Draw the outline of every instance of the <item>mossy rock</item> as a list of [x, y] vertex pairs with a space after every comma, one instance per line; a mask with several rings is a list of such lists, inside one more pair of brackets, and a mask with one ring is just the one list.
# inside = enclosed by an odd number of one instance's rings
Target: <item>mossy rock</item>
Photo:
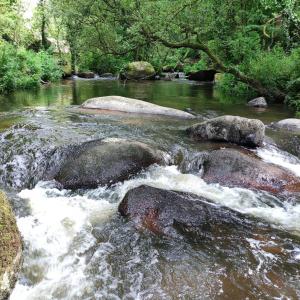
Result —
[[155, 70], [153, 66], [148, 62], [142, 61], [138, 61], [130, 63], [126, 66], [126, 67], [124, 72], [122, 76], [120, 76], [130, 80], [137, 80], [154, 79], [155, 75]]
[[0, 300], [9, 298], [10, 293], [16, 282], [18, 273], [20, 269], [22, 258], [22, 243], [19, 231], [17, 227], [16, 221], [15, 217], [8, 200], [4, 192], [0, 191]]

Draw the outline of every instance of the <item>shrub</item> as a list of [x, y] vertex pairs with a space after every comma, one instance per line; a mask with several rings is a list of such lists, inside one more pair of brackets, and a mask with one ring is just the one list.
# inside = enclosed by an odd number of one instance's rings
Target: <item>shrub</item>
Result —
[[8, 92], [16, 89], [36, 87], [40, 84], [41, 80], [46, 81], [54, 81], [61, 78], [62, 72], [53, 57], [46, 52], [41, 52], [37, 53], [23, 49], [24, 48], [18, 49], [12, 45], [4, 42], [5, 43], [0, 43], [0, 92]]
[[192, 72], [196, 72], [202, 70], [204, 70], [208, 68], [207, 65], [206, 61], [204, 59], [200, 59], [197, 63], [193, 64], [189, 64], [184, 66], [184, 72], [187, 73]]

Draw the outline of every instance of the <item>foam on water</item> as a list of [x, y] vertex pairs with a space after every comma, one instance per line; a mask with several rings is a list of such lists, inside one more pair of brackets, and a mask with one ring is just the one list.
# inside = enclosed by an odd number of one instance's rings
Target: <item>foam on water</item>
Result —
[[287, 169], [294, 173], [295, 175], [300, 176], [300, 160], [296, 157], [284, 151], [280, 150], [274, 146], [268, 145], [268, 146], [263, 148], [259, 148], [256, 152], [258, 156], [262, 158], [266, 162], [275, 164]]
[[17, 220], [19, 227], [25, 243], [25, 268], [32, 268], [36, 267], [37, 273], [31, 275], [33, 281], [41, 280], [33, 286], [29, 286], [19, 282], [13, 292], [10, 299], [41, 299], [41, 294], [44, 299], [53, 299], [52, 295], [65, 294], [64, 299], [72, 299], [80, 295], [81, 291], [87, 288], [88, 283], [84, 280], [84, 273], [85, 263], [82, 254], [95, 244], [95, 239], [91, 233], [93, 222], [100, 223], [105, 221], [112, 215], [116, 208], [116, 204], [111, 204], [107, 201], [103, 199], [94, 200], [86, 197], [77, 195], [73, 196], [67, 196], [67, 191], [60, 191], [54, 188], [49, 188], [44, 184], [39, 184], [32, 190], [24, 190], [18, 195], [24, 199], [29, 199], [32, 213], [30, 216], [24, 217]]
[[[59, 299], [85, 299], [84, 295], [90, 294], [93, 289], [94, 280], [86, 280], [87, 263], [85, 259], [86, 252], [97, 244], [97, 249], [93, 256], [92, 260], [96, 261], [98, 266], [96, 278], [102, 282], [104, 287], [97, 291], [98, 299], [104, 298], [119, 299], [114, 292], [121, 279], [114, 276], [109, 262], [109, 257], [114, 250], [114, 246], [108, 241], [98, 244], [92, 233], [94, 225], [98, 227], [107, 223], [116, 212], [118, 203], [129, 189], [145, 184], [160, 188], [193, 193], [211, 200], [218, 205], [224, 205], [240, 212], [261, 218], [271, 223], [300, 234], [300, 205], [285, 204], [279, 205], [279, 200], [266, 193], [256, 193], [247, 189], [223, 187], [217, 184], [207, 184], [200, 178], [191, 174], [183, 174], [174, 166], [163, 167], [153, 166], [146, 172], [134, 179], [121, 183], [110, 189], [100, 188], [75, 194], [69, 191], [56, 189], [52, 183], [39, 183], [33, 190], [24, 190], [18, 195], [23, 199], [28, 199], [32, 214], [18, 219], [18, 225], [25, 242], [25, 258], [23, 276], [16, 286], [11, 296], [10, 300]], [[143, 273], [133, 273], [130, 282], [130, 292], [127, 299], [142, 299], [141, 294], [143, 279]], [[139, 253], [133, 253], [128, 268], [132, 265], [140, 264]], [[157, 262], [155, 254], [151, 260], [154, 264]], [[153, 290], [160, 292], [158, 287], [153, 286]], [[299, 256], [297, 252], [295, 256], [297, 260]]]
[[275, 197], [265, 192], [256, 192], [241, 188], [232, 188], [220, 186], [219, 184], [208, 184], [199, 177], [192, 174], [183, 174], [178, 170], [176, 166], [171, 166], [167, 167], [161, 167], [151, 168], [146, 178], [143, 178], [125, 182], [120, 188], [119, 192], [122, 196], [130, 189], [138, 186], [144, 184], [164, 189], [180, 191], [192, 193], [208, 199], [220, 205], [226, 206], [240, 212], [264, 219], [272, 224], [283, 226], [285, 229], [298, 232], [300, 235], [300, 204], [294, 204], [287, 202], [283, 203]]

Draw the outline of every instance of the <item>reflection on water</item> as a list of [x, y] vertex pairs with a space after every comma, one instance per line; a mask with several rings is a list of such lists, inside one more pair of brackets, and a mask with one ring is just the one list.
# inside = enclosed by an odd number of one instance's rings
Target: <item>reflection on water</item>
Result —
[[245, 104], [246, 100], [222, 95], [210, 85], [201, 85], [182, 80], [168, 82], [162, 81], [128, 82], [125, 83], [117, 80], [75, 80], [73, 81], [65, 81], [59, 84], [48, 85], [35, 90], [25, 91], [19, 91], [9, 95], [4, 96], [0, 96], [0, 111], [9, 111], [21, 108], [25, 106], [50, 106], [61, 107], [71, 105], [78, 105], [90, 98], [95, 97], [111, 95], [117, 95], [139, 99], [155, 103], [161, 105], [176, 108], [183, 110], [189, 108], [198, 113], [208, 112], [212, 111], [218, 114], [227, 114], [254, 117], [258, 115], [267, 123], [272, 121], [289, 117], [293, 114], [281, 105], [273, 105], [267, 109], [260, 110], [248, 107]]

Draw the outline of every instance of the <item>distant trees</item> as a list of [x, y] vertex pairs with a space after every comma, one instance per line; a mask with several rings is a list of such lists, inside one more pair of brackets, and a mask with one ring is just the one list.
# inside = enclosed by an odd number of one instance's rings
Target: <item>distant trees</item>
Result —
[[[68, 38], [71, 48], [77, 49], [79, 60], [88, 62], [83, 56], [89, 56], [91, 62], [104, 56], [118, 58], [149, 60], [160, 69], [160, 64], [168, 62], [175, 65], [179, 61], [191, 57], [199, 57], [206, 66], [227, 74], [221, 84], [225, 89], [237, 91], [253, 90], [257, 93], [282, 102], [286, 98], [288, 81], [300, 77], [300, 71], [297, 71], [299, 52], [300, 15], [299, 10], [299, 0], [246, 0], [167, 0], [149, 1], [145, 0], [83, 1], [68, 0], [57, 3], [64, 15]], [[289, 66], [279, 70], [284, 66], [278, 61], [285, 61]], [[168, 61], [167, 56], [172, 57], [173, 61]], [[296, 67], [291, 67], [293, 61]]]
[[[286, 97], [289, 93], [289, 88], [300, 76], [300, 0], [158, 0], [154, 1], [144, 0], [40, 0], [35, 19], [43, 49], [47, 49], [47, 35], [54, 36], [58, 40], [68, 41], [70, 53], [70, 62], [72, 74], [79, 70], [92, 70], [100, 72], [118, 72], [131, 60], [146, 60], [152, 63], [158, 70], [170, 66], [174, 68], [182, 67], [186, 70], [198, 68], [213, 68], [224, 74], [218, 84], [226, 92], [236, 94], [259, 94], [281, 102], [285, 99], [294, 104], [294, 96]], [[19, 1], [0, 0], [0, 12], [5, 10], [0, 19], [0, 30], [17, 45], [29, 33], [21, 29], [21, 37], [16, 38], [15, 23], [10, 20], [18, 20], [17, 8]], [[8, 20], [6, 27], [3, 19]]]

